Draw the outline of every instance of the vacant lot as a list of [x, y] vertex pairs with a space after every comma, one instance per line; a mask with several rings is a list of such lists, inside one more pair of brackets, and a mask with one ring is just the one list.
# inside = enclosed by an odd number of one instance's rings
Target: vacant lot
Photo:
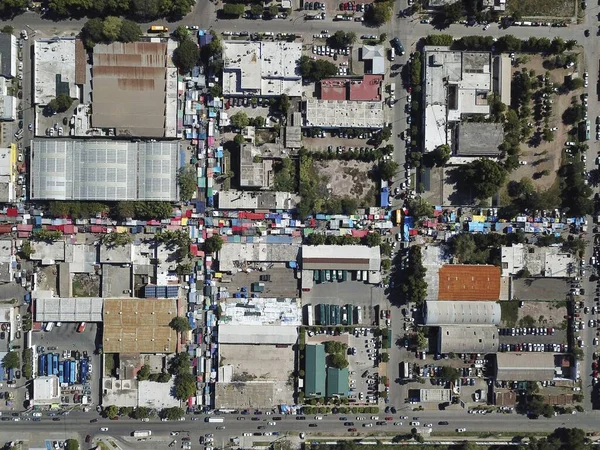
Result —
[[[320, 176], [326, 184], [326, 188], [332, 197], [343, 197], [348, 196], [362, 200], [367, 196], [374, 196], [375, 184], [369, 177], [369, 173], [374, 169], [374, 164], [356, 161], [343, 161], [333, 160], [327, 161], [315, 162], [316, 168]], [[359, 202], [362, 203], [372, 205], [376, 203]]]
[[523, 17], [541, 17], [564, 18], [568, 18], [574, 16], [576, 12], [576, 4], [575, 0], [507, 0], [507, 14], [510, 15], [518, 12]]
[[72, 281], [73, 289], [73, 297], [96, 297], [100, 295], [100, 280], [98, 276], [92, 276], [85, 274], [75, 274]]
[[518, 301], [501, 301], [500, 304], [502, 312], [502, 327], [550, 327], [561, 328], [564, 320], [564, 317], [567, 313], [566, 302], [545, 302], [525, 301], [521, 308]]

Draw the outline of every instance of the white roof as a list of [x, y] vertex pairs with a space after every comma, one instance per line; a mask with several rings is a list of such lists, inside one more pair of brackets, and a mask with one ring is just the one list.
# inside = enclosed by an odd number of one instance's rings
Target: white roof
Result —
[[326, 128], [345, 127], [378, 128], [382, 128], [385, 124], [385, 120], [383, 106], [383, 102], [331, 100], [306, 99], [306, 122], [303, 126], [310, 127], [322, 127]]
[[57, 78], [60, 77], [60, 82], [68, 84], [68, 92], [71, 98], [79, 98], [79, 89], [75, 83], [76, 64], [75, 61], [75, 38], [55, 38], [47, 40], [34, 40], [34, 103], [40, 105], [46, 105], [60, 93], [57, 90]]
[[35, 404], [40, 405], [51, 404], [60, 400], [60, 390], [59, 379], [56, 375], [49, 376], [40, 376], [33, 379], [33, 397]]
[[425, 305], [425, 320], [427, 325], [435, 326], [442, 325], [457, 325], [461, 324], [472, 325], [499, 325], [501, 318], [501, 309], [499, 303], [492, 301], [427, 301]]
[[35, 298], [35, 321], [40, 322], [52, 322], [56, 321], [67, 322], [102, 322], [103, 298], [90, 297], [64, 298], [52, 297], [54, 298]]
[[[302, 268], [307, 270], [314, 269], [322, 269], [321, 265], [328, 265], [327, 269], [342, 270], [346, 266], [361, 266], [363, 267], [356, 267], [357, 270], [379, 271], [381, 258], [379, 246], [372, 247], [361, 245], [350, 245], [346, 246], [340, 245], [322, 245], [316, 246], [304, 245], [302, 248]], [[352, 267], [347, 268], [352, 271]]]
[[292, 345], [296, 343], [297, 337], [297, 330], [295, 326], [287, 326], [283, 325], [279, 326], [269, 325], [229, 325], [220, 325], [218, 336], [220, 344], [257, 344], [270, 345], [283, 344]]

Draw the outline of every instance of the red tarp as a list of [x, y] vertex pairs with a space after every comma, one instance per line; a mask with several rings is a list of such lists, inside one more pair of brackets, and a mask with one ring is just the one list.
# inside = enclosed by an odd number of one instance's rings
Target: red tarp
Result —
[[18, 212], [17, 208], [7, 208], [7, 213], [5, 214], [9, 217], [16, 217], [18, 216]]
[[20, 231], [32, 231], [33, 229], [33, 224], [18, 224], [17, 226], [17, 230]]

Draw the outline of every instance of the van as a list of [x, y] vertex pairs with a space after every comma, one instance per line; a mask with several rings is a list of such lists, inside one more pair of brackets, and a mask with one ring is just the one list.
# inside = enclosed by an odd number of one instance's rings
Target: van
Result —
[[368, 274], [366, 270], [363, 270], [362, 273], [362, 277], [364, 282], [367, 282], [368, 280]]
[[362, 271], [358, 270], [360, 271], [357, 271], [357, 275], [356, 277], [357, 281], [361, 281], [362, 279]]
[[45, 327], [44, 329], [46, 332], [50, 332], [53, 328], [54, 326], [54, 322], [48, 322]]

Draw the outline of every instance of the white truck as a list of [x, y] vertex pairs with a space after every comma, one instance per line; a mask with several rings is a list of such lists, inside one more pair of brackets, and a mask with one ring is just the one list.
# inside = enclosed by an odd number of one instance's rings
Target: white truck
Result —
[[133, 438], [134, 437], [147, 437], [151, 436], [152, 433], [151, 430], [137, 430], [132, 433]]

